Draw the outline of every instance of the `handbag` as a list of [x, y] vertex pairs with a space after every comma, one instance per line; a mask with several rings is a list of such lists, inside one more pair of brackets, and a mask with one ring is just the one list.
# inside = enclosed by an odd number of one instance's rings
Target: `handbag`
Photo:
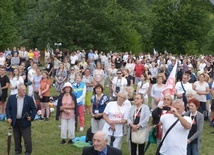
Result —
[[[136, 131], [132, 131], [131, 134], [131, 141], [134, 143], [138, 144], [142, 144], [146, 142], [147, 138], [147, 128], [142, 128], [144, 129], [139, 129]], [[135, 114], [133, 121], [134, 120], [136, 119], [136, 117], [141, 110], [142, 109], [142, 105]]]
[[146, 142], [147, 138], [147, 128], [144, 128], [136, 131], [132, 131], [131, 136], [131, 141], [136, 144], [142, 144]]
[[159, 150], [160, 152], [160, 148], [161, 148], [166, 137], [169, 132], [176, 124], [179, 120], [178, 118], [170, 127], [166, 132], [166, 133], [160, 143], [156, 151], [156, 154], [154, 155], [160, 155]]
[[115, 141], [114, 131], [115, 133], [114, 129], [113, 132], [110, 138], [110, 146], [113, 146], [113, 142]]

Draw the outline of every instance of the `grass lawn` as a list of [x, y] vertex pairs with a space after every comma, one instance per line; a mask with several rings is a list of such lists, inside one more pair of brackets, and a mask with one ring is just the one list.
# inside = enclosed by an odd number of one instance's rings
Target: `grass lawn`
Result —
[[[55, 121], [55, 111], [51, 116], [50, 121], [47, 122], [43, 121], [36, 121], [32, 122], [32, 130], [33, 150], [32, 155], [81, 155], [82, 149], [83, 148], [78, 148], [70, 144], [62, 145], [59, 143], [61, 142], [60, 135], [60, 130], [58, 129], [59, 121]], [[214, 128], [210, 127], [206, 121], [204, 125], [203, 137], [202, 142], [201, 155], [213, 155], [214, 153], [213, 140], [214, 134], [210, 134], [210, 132], [214, 131]], [[8, 124], [5, 122], [0, 122], [0, 155], [7, 155], [7, 134]], [[76, 132], [76, 136], [81, 136], [85, 135], [86, 131], [86, 130], [90, 125], [90, 115], [85, 115], [85, 122], [86, 126], [84, 132]], [[122, 149], [123, 153], [123, 155], [129, 155], [128, 148], [128, 146], [126, 142], [126, 136], [123, 141]], [[156, 150], [156, 148], [155, 144], [151, 144], [149, 149], [146, 153], [146, 155], [154, 155]], [[12, 141], [11, 154], [15, 153], [14, 152], [14, 143], [13, 138], [12, 136]], [[52, 95], [56, 94], [53, 87], [52, 88], [51, 93]], [[25, 151], [24, 145], [23, 147], [23, 151]]]

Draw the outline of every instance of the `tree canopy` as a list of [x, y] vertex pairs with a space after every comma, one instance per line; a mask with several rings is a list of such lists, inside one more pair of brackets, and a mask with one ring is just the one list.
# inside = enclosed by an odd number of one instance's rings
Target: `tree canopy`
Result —
[[214, 32], [213, 21], [214, 23], [213, 12], [213, 4], [208, 0], [119, 0], [33, 0], [0, 0], [0, 51], [5, 49], [23, 45], [29, 48], [36, 48], [44, 49], [48, 42], [53, 46], [55, 42], [60, 42], [64, 45], [62, 47], [70, 50], [85, 49], [94, 49], [107, 51], [111, 50], [116, 51], [132, 51], [136, 53], [141, 52], [146, 52], [150, 51], [154, 48], [160, 52], [166, 50], [173, 53], [182, 53], [213, 52]]

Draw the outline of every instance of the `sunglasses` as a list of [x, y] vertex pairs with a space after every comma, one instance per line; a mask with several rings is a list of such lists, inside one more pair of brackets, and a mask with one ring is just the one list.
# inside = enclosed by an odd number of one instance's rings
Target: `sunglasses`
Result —
[[123, 74], [121, 73], [116, 73], [119, 74]]

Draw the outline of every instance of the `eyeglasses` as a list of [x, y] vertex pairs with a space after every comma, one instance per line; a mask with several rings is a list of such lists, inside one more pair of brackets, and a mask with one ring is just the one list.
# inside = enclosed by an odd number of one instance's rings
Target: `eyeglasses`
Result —
[[116, 73], [119, 74], [123, 74], [121, 73]]
[[164, 100], [168, 100], [166, 101], [172, 100], [168, 98], [164, 98]]

